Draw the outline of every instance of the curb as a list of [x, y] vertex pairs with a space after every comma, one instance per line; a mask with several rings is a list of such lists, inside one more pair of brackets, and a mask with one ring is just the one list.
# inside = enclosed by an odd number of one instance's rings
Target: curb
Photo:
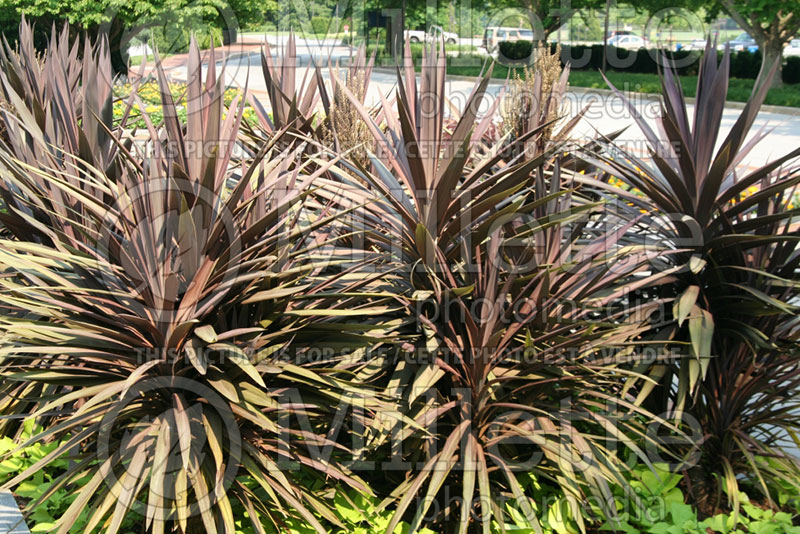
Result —
[[[771, 105], [762, 105], [758, 113], [765, 113], [780, 114], [790, 116], [800, 116], [800, 108]], [[609, 89], [579, 87], [569, 85], [568, 92], [579, 94], [591, 94], [605, 96], [613, 96], [613, 92]], [[660, 102], [660, 95], [656, 93], [625, 92], [626, 97]], [[455, 81], [476, 82], [477, 76], [453, 75], [447, 74], [447, 80]], [[257, 50], [233, 52], [221, 59], [230, 60], [248, 56]], [[734, 101], [726, 101], [725, 107], [730, 109], [743, 110], [747, 103]], [[396, 74], [395, 70], [385, 67], [375, 67], [373, 71], [388, 74]], [[696, 105], [696, 97], [685, 97], [686, 104]], [[492, 78], [492, 82], [503, 83], [504, 78]], [[166, 72], [179, 66], [165, 68]]]

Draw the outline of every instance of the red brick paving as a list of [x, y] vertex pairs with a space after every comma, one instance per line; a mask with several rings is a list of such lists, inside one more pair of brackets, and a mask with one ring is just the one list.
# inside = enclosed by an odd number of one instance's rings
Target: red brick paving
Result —
[[[241, 41], [230, 45], [219, 46], [214, 48], [214, 60], [217, 62], [231, 55], [234, 55], [260, 51], [264, 44], [261, 40], [256, 41], [251, 38], [246, 38]], [[161, 64], [166, 72], [186, 65], [188, 61], [188, 53], [183, 53], [170, 56], [161, 60]], [[211, 49], [200, 50], [201, 60], [201, 64], [208, 64], [211, 58]], [[145, 75], [152, 73], [155, 69], [155, 61], [149, 60], [145, 68]], [[130, 69], [134, 73], [138, 73], [137, 66]]]

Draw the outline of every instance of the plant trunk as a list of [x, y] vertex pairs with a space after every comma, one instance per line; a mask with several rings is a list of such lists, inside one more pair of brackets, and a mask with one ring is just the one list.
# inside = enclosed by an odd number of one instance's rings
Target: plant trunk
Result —
[[238, 33], [238, 29], [235, 25], [230, 27], [223, 27], [222, 32], [222, 45], [231, 45], [237, 42]]
[[783, 60], [782, 55], [784, 43], [777, 39], [770, 39], [765, 42], [759, 42], [759, 48], [762, 52], [762, 62], [759, 74], [759, 81], [763, 83], [765, 80], [764, 78], [769, 72], [776, 61], [778, 62], [778, 67], [776, 72], [770, 83], [770, 87], [775, 88], [783, 85], [782, 74], [782, 64]]
[[683, 473], [684, 474], [683, 485], [691, 503], [697, 511], [699, 516], [704, 519], [712, 516], [720, 512], [719, 505], [721, 503], [716, 502], [716, 497], [719, 492], [713, 476], [710, 476], [702, 464], [698, 464]]
[[[119, 18], [115, 18], [106, 29], [111, 63], [114, 74], [126, 75], [128, 72], [128, 59], [127, 48], [130, 43], [130, 39], [134, 37], [136, 33], [130, 32]], [[96, 32], [94, 37], [100, 37]]]

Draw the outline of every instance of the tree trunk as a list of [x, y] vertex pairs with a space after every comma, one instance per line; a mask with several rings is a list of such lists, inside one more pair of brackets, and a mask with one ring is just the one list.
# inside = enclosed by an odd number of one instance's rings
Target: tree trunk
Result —
[[783, 60], [782, 56], [784, 43], [777, 39], [771, 39], [764, 42], [759, 42], [759, 49], [762, 53], [762, 63], [759, 75], [759, 80], [762, 84], [765, 81], [764, 78], [770, 71], [777, 60], [778, 66], [776, 73], [771, 81], [770, 87], [780, 87], [783, 85], [782, 74], [782, 64]]
[[[125, 35], [125, 26], [119, 18], [115, 18], [108, 29], [108, 36], [110, 57], [113, 70], [115, 74], [127, 75], [128, 71], [127, 64], [128, 60], [127, 49], [130, 39], [133, 35]], [[127, 41], [123, 42], [123, 37], [127, 37]]]
[[611, 5], [611, 0], [606, 0], [604, 18], [603, 43], [603, 50], [602, 65], [601, 70], [604, 75], [606, 72], [608, 49], [609, 18], [610, 9]]
[[237, 43], [238, 32], [238, 28], [235, 26], [227, 27], [223, 26], [222, 31], [222, 45], [231, 45]]

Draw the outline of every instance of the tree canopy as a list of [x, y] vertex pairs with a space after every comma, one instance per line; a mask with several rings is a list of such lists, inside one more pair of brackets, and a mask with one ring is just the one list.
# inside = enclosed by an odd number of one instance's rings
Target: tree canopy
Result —
[[777, 61], [779, 70], [771, 83], [778, 86], [781, 82], [781, 59], [783, 49], [788, 42], [795, 38], [800, 30], [800, 0], [783, 0], [779, 2], [773, 0], [644, 0], [636, 4], [652, 13], [666, 9], [680, 7], [694, 12], [704, 10], [707, 20], [713, 20], [723, 13], [729, 16], [755, 40], [763, 57], [762, 74]]
[[212, 37], [218, 42], [225, 39], [244, 24], [263, 21], [264, 17], [278, 6], [276, 0], [56, 0], [42, 1], [20, 0], [0, 0], [0, 10], [3, 14], [2, 25], [6, 35], [14, 36], [21, 16], [36, 23], [39, 31], [44, 34], [49, 33], [51, 24], [59, 26], [66, 24], [78, 31], [87, 31], [93, 35], [104, 33], [108, 34], [112, 52], [112, 59], [118, 71], [124, 66], [127, 47], [132, 44], [152, 39], [162, 52], [177, 52], [187, 49], [191, 33], [197, 34], [200, 40], [208, 42]]
[[542, 39], [566, 23], [578, 11], [583, 9], [598, 8], [605, 6], [605, 0], [572, 0], [568, 2], [561, 0], [490, 0], [489, 7], [497, 15], [493, 17], [499, 19], [491, 23], [499, 25], [505, 25], [501, 19], [505, 16], [510, 17], [515, 11], [528, 17], [528, 21], [535, 32], [543, 32]]

